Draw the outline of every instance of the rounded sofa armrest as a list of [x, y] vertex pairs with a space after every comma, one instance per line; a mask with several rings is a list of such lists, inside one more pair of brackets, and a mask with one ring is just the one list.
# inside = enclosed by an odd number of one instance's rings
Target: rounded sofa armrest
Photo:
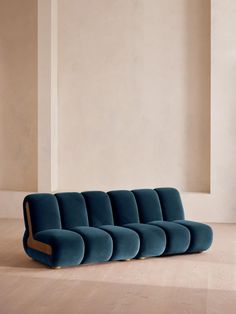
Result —
[[[72, 231], [60, 229], [47, 229], [49, 230], [40, 231], [34, 235], [34, 240], [40, 243], [48, 245], [51, 249], [49, 252], [47, 262], [48, 265], [52, 267], [65, 266], [79, 265], [82, 261], [84, 256], [84, 242], [82, 237], [78, 234]], [[36, 252], [36, 254], [31, 253], [31, 257], [39, 261], [41, 255], [45, 253]], [[38, 251], [35, 249], [32, 251]], [[45, 259], [43, 262], [45, 263]]]

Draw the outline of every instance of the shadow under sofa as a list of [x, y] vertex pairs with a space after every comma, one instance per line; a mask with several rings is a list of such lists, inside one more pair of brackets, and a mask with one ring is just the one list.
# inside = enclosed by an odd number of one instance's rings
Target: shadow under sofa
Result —
[[101, 191], [75, 192], [69, 192], [53, 194], [45, 193], [31, 194], [25, 197], [23, 204], [25, 227], [23, 242], [25, 252], [33, 259], [54, 268], [117, 260], [129, 260], [135, 258], [141, 258], [188, 253], [198, 253], [206, 250], [211, 246], [213, 237], [212, 229], [207, 224], [185, 220], [183, 207], [179, 192], [173, 188], [156, 188], [158, 189], [117, 190], [106, 193]]

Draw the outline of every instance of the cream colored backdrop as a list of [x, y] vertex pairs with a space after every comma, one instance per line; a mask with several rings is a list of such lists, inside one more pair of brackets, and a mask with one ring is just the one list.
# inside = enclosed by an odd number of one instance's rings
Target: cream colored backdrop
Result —
[[37, 0], [2, 0], [0, 3], [0, 190], [15, 190], [26, 191], [28, 190], [37, 191]]
[[[211, 34], [210, 30], [209, 1], [190, 0], [166, 1], [125, 1], [39, 0], [38, 8], [38, 138], [38, 170], [37, 174], [39, 191], [62, 190], [129, 188], [163, 185], [176, 185], [182, 192], [187, 218], [214, 222], [236, 222], [236, 199], [235, 195], [236, 179], [235, 155], [236, 151], [236, 126], [234, 122], [236, 114], [235, 57], [236, 2], [232, 0], [211, 0]], [[16, 193], [16, 189], [34, 190], [34, 184], [22, 188], [12, 175], [9, 191], [0, 192], [0, 217], [21, 217], [22, 196], [28, 192]], [[24, 144], [25, 139], [20, 132], [16, 131], [18, 142]], [[5, 124], [0, 124], [0, 132], [6, 132]], [[34, 129], [37, 124], [32, 118], [30, 128]], [[211, 88], [209, 88], [209, 73], [211, 73]], [[22, 169], [22, 157], [17, 165]], [[29, 114], [28, 108], [24, 108], [25, 115]], [[7, 157], [4, 163], [8, 168]], [[14, 95], [21, 95], [18, 90]], [[8, 133], [5, 142], [10, 138]]]
[[209, 192], [210, 188], [210, 1], [202, 0], [128, 0], [110, 1], [58, 0], [58, 60], [59, 164], [59, 189], [106, 189], [169, 186], [175, 186], [184, 191], [201, 192]]

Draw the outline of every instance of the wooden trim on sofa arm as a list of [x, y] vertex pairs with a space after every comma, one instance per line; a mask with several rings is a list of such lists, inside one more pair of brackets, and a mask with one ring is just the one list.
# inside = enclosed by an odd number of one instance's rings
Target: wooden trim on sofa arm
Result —
[[27, 242], [28, 247], [29, 247], [36, 250], [46, 254], [48, 255], [52, 255], [52, 249], [51, 245], [50, 245], [34, 239], [33, 236], [31, 219], [30, 210], [28, 202], [27, 202], [25, 206], [26, 206], [26, 213], [28, 226], [29, 232], [29, 236]]

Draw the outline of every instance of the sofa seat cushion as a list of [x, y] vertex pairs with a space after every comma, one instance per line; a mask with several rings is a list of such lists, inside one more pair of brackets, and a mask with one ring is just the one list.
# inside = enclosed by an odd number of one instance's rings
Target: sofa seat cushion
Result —
[[130, 224], [125, 224], [124, 227], [131, 229], [138, 233], [140, 240], [140, 249], [136, 257], [141, 258], [139, 257], [144, 257], [159, 256], [165, 251], [166, 245], [166, 238], [165, 233], [161, 228], [154, 226], [146, 224], [138, 223], [128, 223]]
[[82, 262], [83, 263], [90, 263], [103, 262], [107, 261], [111, 258], [113, 251], [113, 244], [111, 236], [106, 232], [103, 230], [94, 227], [90, 227], [82, 226], [80, 227], [75, 227], [71, 229], [73, 231], [77, 233], [82, 236], [83, 239], [85, 244], [85, 249], [84, 258]]
[[47, 255], [33, 249], [30, 249], [31, 257], [41, 262], [45, 262], [46, 259], [48, 265], [54, 267], [61, 266], [65, 266], [76, 265], [80, 264], [84, 256], [84, 242], [81, 236], [74, 232], [68, 230], [58, 229], [50, 229], [42, 231], [35, 234], [34, 237], [35, 240], [45, 243], [51, 246], [52, 250], [52, 255]]
[[130, 229], [122, 227], [111, 225], [104, 225], [100, 227], [100, 228], [108, 233], [109, 233], [113, 240], [113, 253], [111, 259], [112, 260], [122, 260], [131, 259], [135, 257], [138, 253], [140, 246], [140, 242], [138, 234], [134, 231]]
[[186, 227], [187, 227], [190, 232], [191, 236], [190, 246], [189, 247], [187, 251], [188, 253], [192, 253], [201, 252], [208, 249], [211, 246], [213, 238], [213, 232], [210, 226], [209, 225], [197, 222], [185, 220], [178, 220], [174, 222]]
[[165, 251], [163, 255], [181, 254], [182, 253], [186, 252], [189, 247], [190, 243], [190, 233], [188, 229], [188, 228], [176, 223], [167, 221], [151, 221], [153, 222], [149, 222], [149, 224], [160, 227], [165, 233], [167, 242]]

